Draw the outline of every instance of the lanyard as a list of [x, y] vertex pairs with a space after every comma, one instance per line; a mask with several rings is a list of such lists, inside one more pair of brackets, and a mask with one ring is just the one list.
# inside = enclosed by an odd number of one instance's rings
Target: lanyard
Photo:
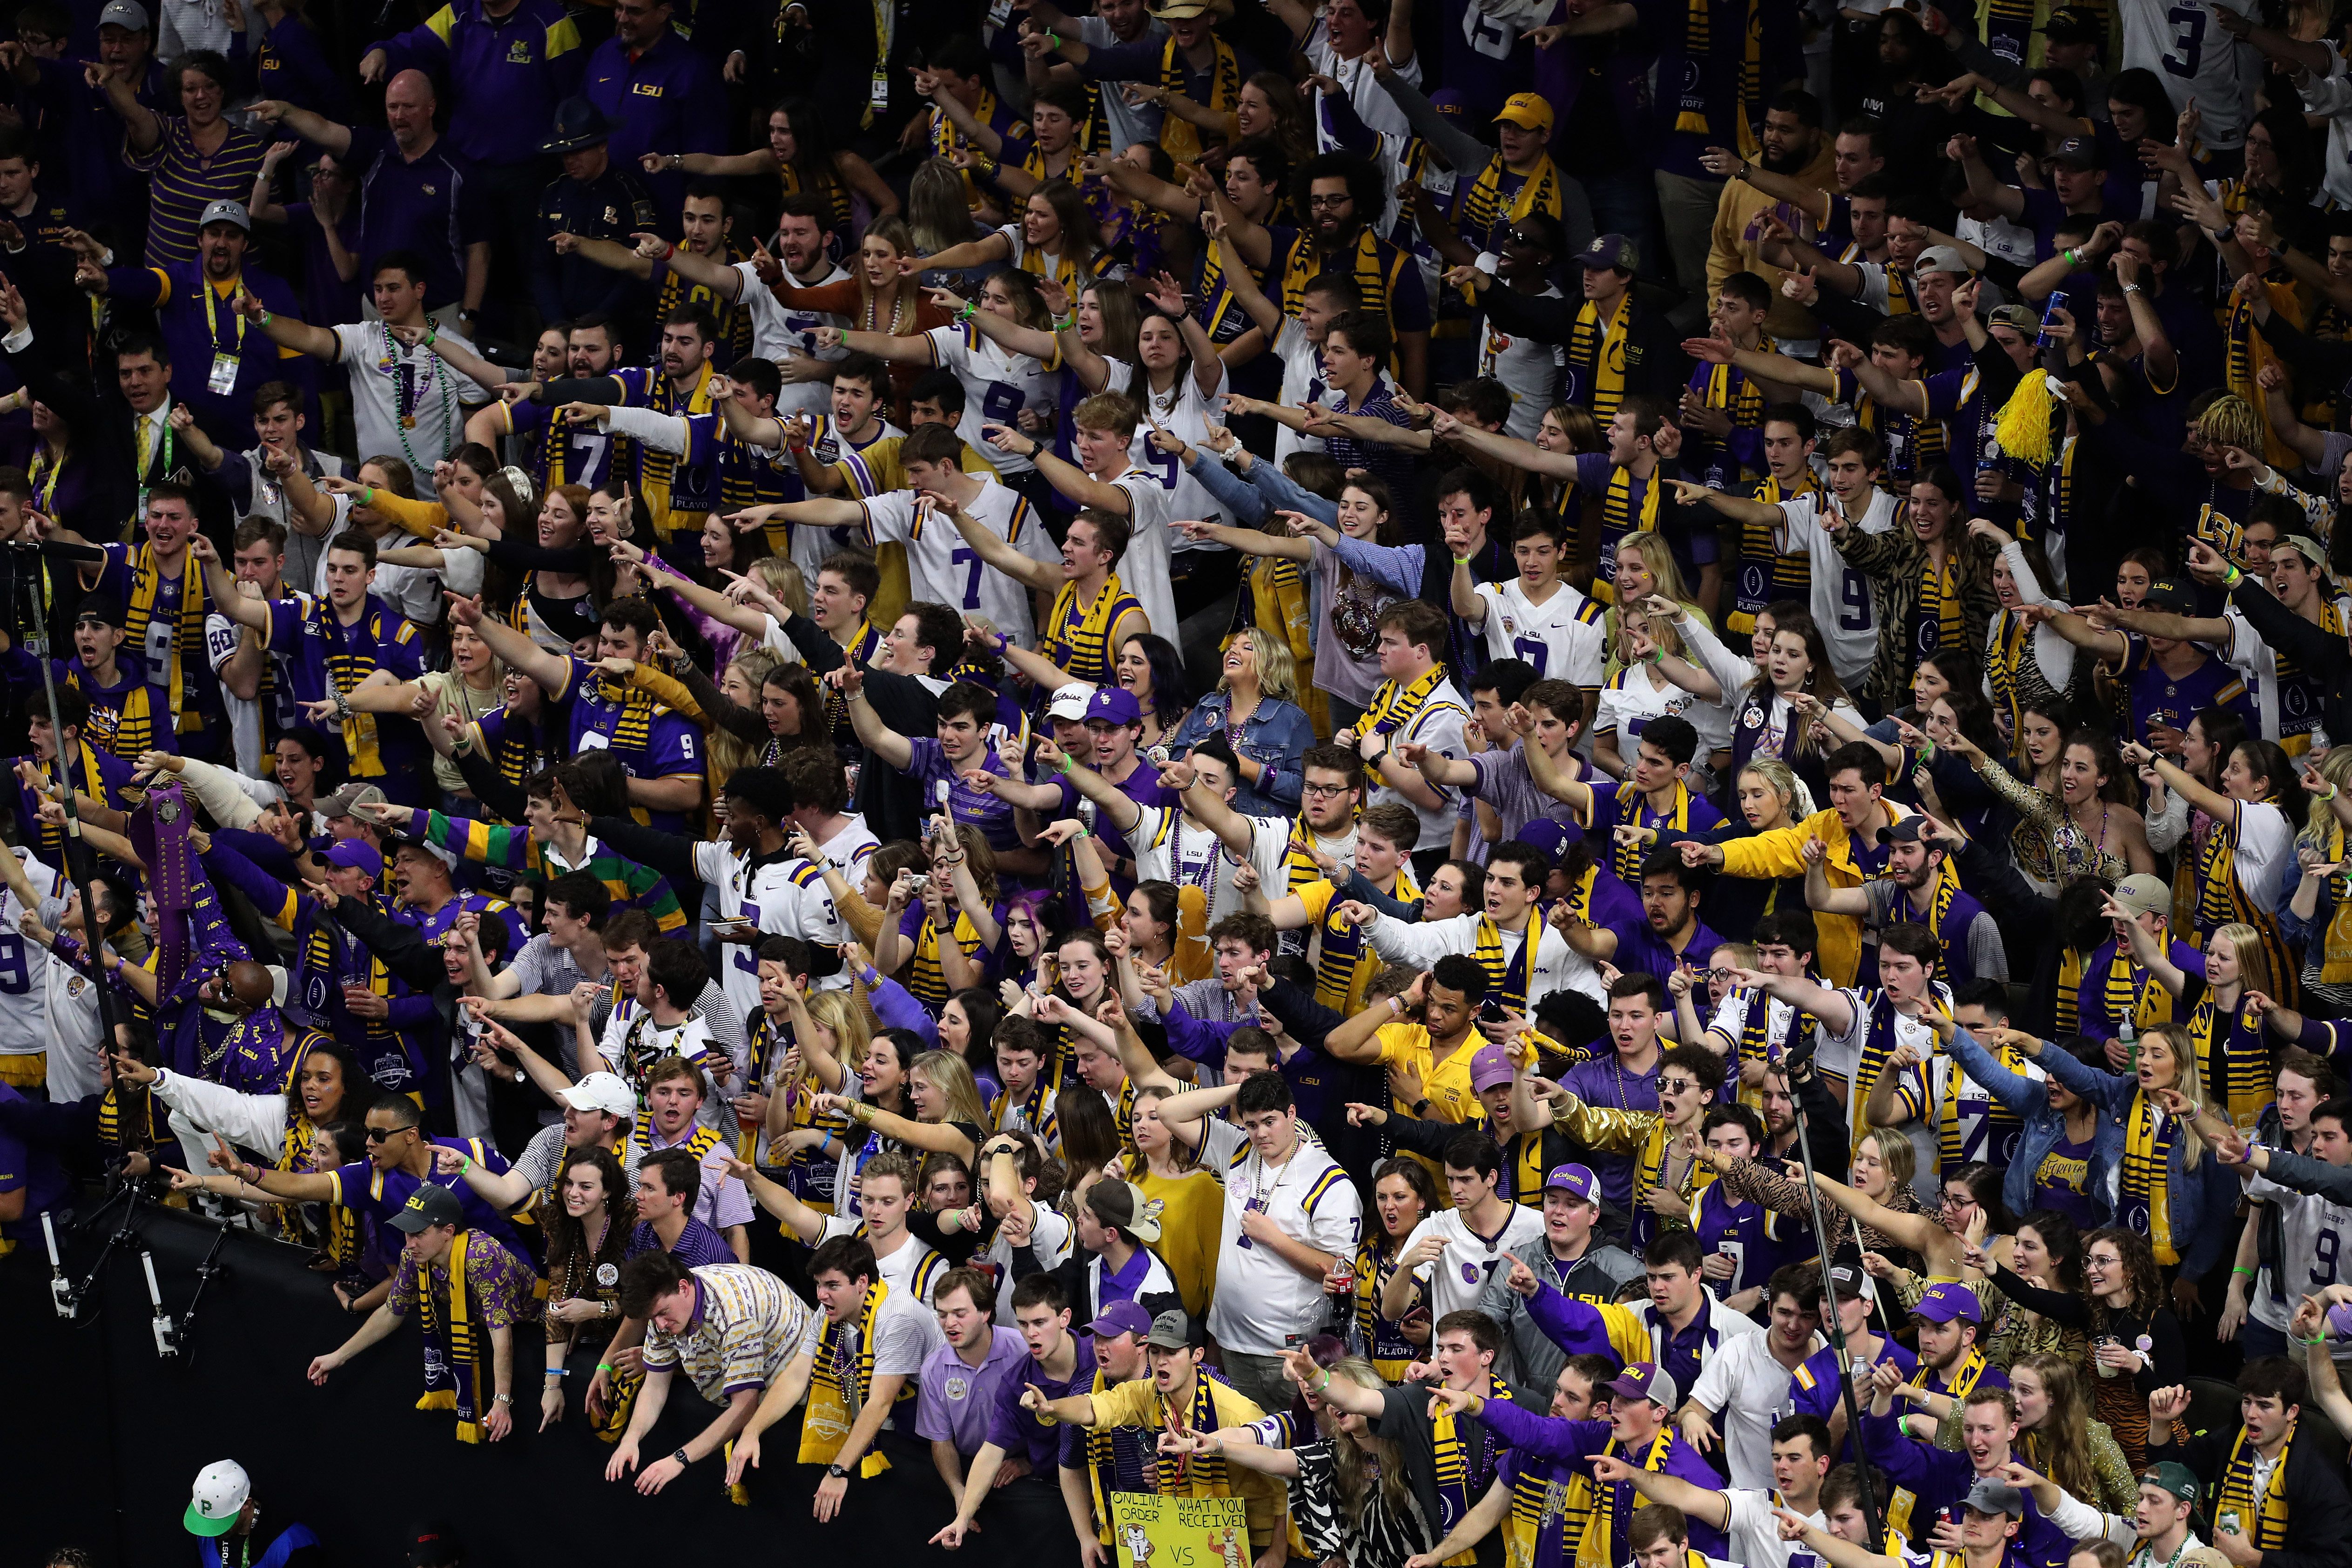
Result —
[[[220, 352], [221, 347], [216, 320], [216, 296], [208, 280], [199, 279], [199, 290], [203, 298], [209, 342]], [[235, 346], [231, 351], [241, 355], [243, 340], [247, 324], [247, 319], [240, 311], [231, 310], [235, 329]], [[244, 292], [240, 277], [233, 286], [234, 296], [241, 298]]]

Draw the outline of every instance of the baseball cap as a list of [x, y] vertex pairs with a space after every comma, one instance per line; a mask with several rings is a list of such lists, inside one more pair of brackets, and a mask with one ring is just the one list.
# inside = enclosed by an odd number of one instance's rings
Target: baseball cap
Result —
[[415, 1234], [435, 1225], [459, 1226], [463, 1221], [463, 1211], [457, 1197], [446, 1187], [428, 1183], [417, 1186], [403, 1207], [391, 1218], [389, 1223], [404, 1233]]
[[2138, 873], [2125, 878], [2118, 883], [2113, 895], [2114, 902], [2134, 917], [2152, 914], [2169, 915], [2172, 900], [2170, 889], [2162, 880], [2151, 873]]
[[354, 781], [347, 783], [317, 803], [317, 809], [326, 817], [352, 815], [354, 805], [379, 805], [387, 803], [387, 800], [380, 787]]
[[1469, 1069], [1469, 1075], [1474, 1092], [1510, 1082], [1516, 1073], [1507, 1052], [1498, 1044], [1490, 1042], [1478, 1050], [1472, 1058]]
[[561, 1098], [573, 1109], [600, 1112], [620, 1118], [634, 1118], [639, 1108], [636, 1094], [625, 1082], [612, 1072], [595, 1071], [561, 1092]]
[[1570, 1163], [1553, 1166], [1547, 1174], [1544, 1186], [1545, 1192], [1557, 1189], [1567, 1190], [1581, 1199], [1597, 1205], [1601, 1203], [1601, 1187], [1596, 1174], [1584, 1165]]
[[1981, 1323], [1982, 1311], [1974, 1293], [1962, 1285], [1947, 1282], [1929, 1285], [1911, 1312], [1911, 1315], [1929, 1322], [1942, 1323], [1958, 1320]]
[[2005, 304], [1998, 307], [1989, 313], [1989, 323], [2008, 326], [2012, 329], [2030, 336], [2037, 335], [2040, 330], [2040, 316], [2029, 307], [2018, 304]]
[[200, 230], [217, 222], [230, 223], [249, 233], [251, 228], [251, 220], [248, 211], [243, 204], [235, 200], [223, 198], [211, 202], [203, 210], [198, 226]]
[[373, 846], [358, 839], [338, 840], [326, 852], [324, 858], [328, 863], [350, 869], [362, 869], [372, 879], [382, 877], [383, 866], [383, 855]]
[[2023, 1498], [2018, 1489], [2000, 1480], [1987, 1477], [1978, 1479], [1966, 1496], [1966, 1506], [1974, 1511], [1990, 1515], [2004, 1514], [2022, 1518], [2025, 1512]]
[[2189, 587], [2178, 579], [2167, 577], [2152, 582], [2143, 600], [2143, 609], [2185, 615], [2194, 613], [2196, 606], [2195, 600]]
[[1549, 102], [1538, 94], [1528, 92], [1511, 95], [1495, 119], [1496, 123], [1508, 122], [1528, 131], [1549, 133], [1554, 125], [1554, 112]]
[[1110, 1178], [1096, 1182], [1088, 1190], [1086, 1202], [1100, 1222], [1128, 1232], [1147, 1244], [1160, 1239], [1161, 1229], [1157, 1209], [1136, 1185], [1121, 1179]]
[[222, 1459], [208, 1465], [199, 1473], [194, 1484], [191, 1501], [184, 1514], [184, 1525], [192, 1533], [205, 1537], [222, 1536], [234, 1527], [251, 1490], [248, 1474], [235, 1460]]
[[1140, 706], [1134, 694], [1122, 687], [1111, 686], [1097, 690], [1088, 700], [1085, 715], [1087, 721], [1100, 720], [1118, 726], [1139, 726], [1142, 720]]
[[2063, 139], [2044, 159], [2045, 162], [2062, 163], [2079, 170], [2089, 170], [2102, 167], [2104, 161], [2093, 138], [2082, 136], [2074, 136]]
[[2186, 1465], [2177, 1461], [2167, 1460], [2151, 1466], [2140, 1473], [2138, 1479], [2142, 1483], [2155, 1485], [2180, 1499], [2192, 1502], [2196, 1501], [2201, 1490], [2199, 1479]]
[[433, 1521], [410, 1526], [405, 1558], [411, 1568], [445, 1568], [463, 1560], [462, 1545], [455, 1531], [446, 1521]]
[[1152, 1320], [1149, 1334], [1145, 1342], [1148, 1346], [1164, 1349], [1182, 1349], [1194, 1347], [1197, 1342], [1191, 1320], [1182, 1311], [1171, 1309], [1157, 1314]]
[[1073, 722], [1083, 722], [1087, 716], [1088, 704], [1097, 688], [1086, 683], [1072, 683], [1059, 687], [1054, 693], [1047, 709], [1050, 717]]
[[2097, 43], [2105, 41], [2106, 31], [2105, 24], [2088, 13], [2071, 7], [2060, 7], [2051, 11], [2043, 26], [2040, 29], [2050, 41], [2063, 43], [2084, 42]]
[[2282, 537], [2273, 548], [2273, 555], [2282, 547], [2302, 555], [2314, 568], [2325, 568], [2327, 563], [2327, 551], [2308, 535], [2297, 534]]
[[1638, 248], [1629, 236], [1612, 233], [1597, 235], [1574, 259], [1586, 269], [1612, 268], [1631, 273], [1638, 268]]
[[132, 0], [110, 0], [100, 14], [99, 26], [116, 26], [134, 32], [150, 30], [151, 25], [147, 11]]
[[1840, 1265], [1830, 1269], [1830, 1281], [1832, 1293], [1837, 1300], [1859, 1300], [1865, 1295], [1863, 1280], [1859, 1270], [1849, 1265]]
[[110, 594], [94, 592], [84, 596], [75, 612], [75, 624], [92, 619], [117, 628], [127, 627], [127, 615], [120, 598]]
[[1973, 276], [1973, 271], [1956, 247], [1945, 246], [1929, 246], [1920, 252], [1913, 267], [1914, 277], [1924, 277], [1931, 273], [1941, 272], [1965, 278]]
[[1148, 1335], [1153, 1327], [1153, 1319], [1141, 1306], [1131, 1299], [1110, 1303], [1087, 1326], [1085, 1332], [1097, 1337], [1114, 1337], [1123, 1334]]
[[1431, 104], [1440, 114], [1458, 120], [1465, 117], [1467, 107], [1460, 91], [1451, 88], [1441, 88], [1428, 95]]
[[1877, 841], [1881, 845], [1921, 841], [1926, 831], [1925, 819], [1922, 814], [1915, 813], [1899, 820], [1877, 831]]
[[1628, 1397], [1647, 1399], [1670, 1410], [1678, 1405], [1678, 1390], [1675, 1378], [1656, 1364], [1645, 1362], [1630, 1363], [1607, 1386], [1612, 1393]]

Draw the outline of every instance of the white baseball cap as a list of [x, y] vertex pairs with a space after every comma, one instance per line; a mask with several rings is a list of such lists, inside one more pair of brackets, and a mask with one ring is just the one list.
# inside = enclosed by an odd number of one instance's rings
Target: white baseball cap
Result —
[[624, 1120], [636, 1116], [639, 1108], [636, 1094], [624, 1080], [607, 1071], [590, 1073], [561, 1092], [561, 1097], [569, 1106], [584, 1111], [598, 1111]]
[[1087, 709], [1096, 689], [1093, 685], [1083, 683], [1071, 683], [1056, 689], [1048, 706], [1048, 716], [1074, 722], [1083, 721], [1087, 716]]
[[195, 1479], [191, 1501], [183, 1519], [188, 1531], [202, 1537], [217, 1537], [229, 1531], [236, 1524], [251, 1491], [248, 1475], [235, 1460], [223, 1459], [206, 1466]]

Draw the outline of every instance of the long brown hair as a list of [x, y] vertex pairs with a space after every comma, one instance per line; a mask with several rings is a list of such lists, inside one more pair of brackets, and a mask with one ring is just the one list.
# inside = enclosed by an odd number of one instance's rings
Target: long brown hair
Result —
[[[635, 1222], [634, 1198], [618, 1157], [607, 1147], [566, 1148], [552, 1189], [538, 1205], [539, 1219], [548, 1238], [546, 1259], [547, 1276], [552, 1281], [573, 1283], [570, 1294], [578, 1294], [589, 1268], [601, 1260], [619, 1260]], [[607, 1225], [601, 1244], [591, 1252], [583, 1225], [563, 1207], [561, 1197], [562, 1186], [572, 1168], [583, 1163], [596, 1166], [604, 1183]], [[575, 1283], [568, 1279], [575, 1264], [584, 1279]]]
[[2050, 1411], [2043, 1422], [2022, 1434], [2027, 1462], [2074, 1497], [2095, 1500], [2103, 1494], [2099, 1475], [2090, 1458], [2089, 1407], [2077, 1364], [2066, 1356], [2041, 1351], [2019, 1359], [2012, 1370], [2031, 1370], [2040, 1378]]

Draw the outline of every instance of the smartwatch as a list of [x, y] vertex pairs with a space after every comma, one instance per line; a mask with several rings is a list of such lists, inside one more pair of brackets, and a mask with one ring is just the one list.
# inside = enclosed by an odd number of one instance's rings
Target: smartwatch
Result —
[[847, 1479], [849, 1473], [845, 1468], [837, 1463], [827, 1464], [826, 1474], [829, 1479]]

